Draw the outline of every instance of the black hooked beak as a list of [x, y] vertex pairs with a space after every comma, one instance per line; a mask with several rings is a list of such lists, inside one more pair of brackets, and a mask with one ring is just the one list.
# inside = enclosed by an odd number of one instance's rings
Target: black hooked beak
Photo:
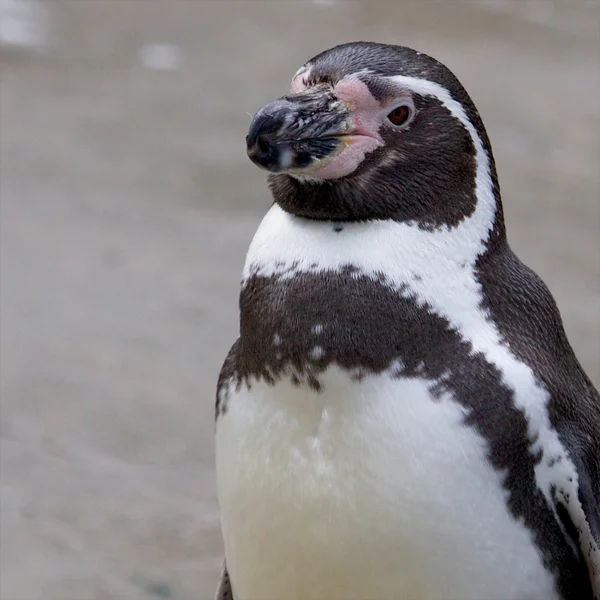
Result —
[[342, 138], [349, 130], [348, 119], [350, 113], [330, 91], [305, 92], [282, 98], [266, 105], [254, 116], [246, 139], [248, 156], [257, 165], [272, 172], [281, 172], [291, 170], [302, 170], [334, 154], [342, 143]]

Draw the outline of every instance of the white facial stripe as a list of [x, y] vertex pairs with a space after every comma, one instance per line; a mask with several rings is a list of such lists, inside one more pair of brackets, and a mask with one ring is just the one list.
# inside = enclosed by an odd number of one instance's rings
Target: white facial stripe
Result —
[[[496, 207], [491, 178], [490, 161], [482, 142], [460, 103], [453, 99], [444, 87], [426, 80], [403, 76], [393, 76], [389, 80], [418, 94], [436, 97], [465, 128], [471, 136], [476, 154], [476, 210], [456, 227], [426, 232], [412, 223], [399, 223], [386, 220], [344, 224], [343, 232], [333, 233], [331, 223], [315, 222], [294, 217], [275, 205], [264, 218], [250, 246], [243, 275], [244, 281], [253, 273], [291, 277], [298, 272], [341, 271], [346, 264], [356, 266], [361, 274], [377, 279], [380, 272], [385, 274], [387, 284], [401, 293], [414, 295], [422, 304], [428, 304], [435, 313], [449, 320], [453, 328], [472, 344], [474, 352], [481, 352], [502, 372], [504, 384], [513, 391], [515, 404], [526, 415], [532, 447], [532, 454], [543, 450], [544, 459], [535, 466], [536, 483], [553, 509], [552, 488], [563, 489], [568, 493], [567, 509], [580, 533], [580, 546], [586, 548], [597, 548], [578, 496], [578, 476], [574, 465], [549, 419], [548, 409], [549, 393], [537, 383], [531, 368], [518, 360], [501, 340], [499, 332], [482, 307], [483, 293], [474, 273], [476, 260], [485, 249], [485, 244], [493, 227]], [[560, 458], [549, 465], [549, 457]]]
[[292, 79], [293, 80], [302, 74], [307, 73], [310, 71], [311, 65], [309, 64], [304, 64], [306, 65], [301, 66], [294, 75]]
[[[474, 216], [479, 214], [479, 225], [485, 228], [485, 222], [490, 223], [485, 236], [480, 235], [482, 243], [486, 242], [493, 225], [495, 210], [495, 201], [492, 186], [490, 164], [490, 159], [476, 130], [466, 114], [462, 105], [452, 97], [448, 90], [435, 82], [418, 78], [398, 75], [386, 78], [400, 87], [410, 90], [416, 94], [435, 97], [449, 110], [452, 116], [459, 120], [471, 137], [476, 153], [476, 188], [477, 208]], [[483, 229], [479, 229], [480, 234], [484, 234]]]
[[292, 79], [291, 85], [291, 89], [292, 93], [296, 93], [300, 92], [306, 88], [306, 81], [309, 79], [312, 66], [308, 64], [300, 68], [295, 74]]

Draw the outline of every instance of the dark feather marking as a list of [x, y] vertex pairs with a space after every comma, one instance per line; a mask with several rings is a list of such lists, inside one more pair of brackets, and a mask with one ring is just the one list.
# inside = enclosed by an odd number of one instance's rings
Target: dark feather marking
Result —
[[[528, 424], [523, 412], [515, 407], [513, 393], [502, 383], [502, 374], [453, 329], [449, 322], [418, 303], [404, 291], [398, 293], [385, 284], [385, 277], [375, 280], [357, 273], [355, 267], [350, 265], [341, 273], [322, 271], [315, 274], [297, 273], [291, 278], [251, 276], [240, 295], [241, 337], [237, 344], [235, 363], [228, 361], [224, 380], [234, 377], [243, 382], [290, 378], [295, 385], [310, 385], [329, 365], [335, 364], [348, 371], [356, 379], [386, 371], [396, 359], [403, 365], [395, 377], [420, 377], [434, 381], [433, 390], [434, 398], [447, 393], [469, 410], [464, 423], [477, 430], [489, 445], [488, 460], [495, 469], [505, 473], [504, 486], [508, 492], [507, 504], [512, 514], [529, 528], [544, 557], [547, 568], [554, 573], [565, 600], [592, 600], [591, 591], [586, 567], [566, 543], [560, 526], [535, 481], [534, 465], [543, 457], [531, 453], [532, 440], [528, 439]], [[316, 341], [311, 332], [316, 323], [325, 325], [317, 343], [325, 351], [318, 362], [310, 359]], [[272, 342], [275, 335], [280, 336], [281, 344], [275, 347]]]

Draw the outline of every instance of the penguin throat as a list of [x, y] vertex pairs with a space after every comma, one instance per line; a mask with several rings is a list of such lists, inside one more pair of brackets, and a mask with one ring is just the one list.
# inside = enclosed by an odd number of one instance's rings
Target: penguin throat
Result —
[[389, 219], [398, 222], [410, 223], [426, 230], [455, 227], [483, 208], [482, 203], [491, 204], [495, 214], [494, 225], [502, 225], [502, 213], [499, 193], [495, 188], [479, 199], [473, 169], [471, 178], [447, 181], [440, 177], [429, 185], [417, 184], [420, 174], [414, 173], [403, 179], [402, 173], [388, 177], [384, 171], [374, 176], [359, 175], [334, 181], [313, 181], [309, 179], [301, 179], [285, 174], [277, 174], [269, 176], [269, 185], [275, 202], [285, 211], [296, 216], [322, 221], [349, 222]]

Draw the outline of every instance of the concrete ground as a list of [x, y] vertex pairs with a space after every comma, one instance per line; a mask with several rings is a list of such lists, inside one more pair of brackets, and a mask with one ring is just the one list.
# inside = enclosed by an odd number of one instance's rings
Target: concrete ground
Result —
[[342, 41], [366, 39], [411, 45], [439, 58], [454, 70], [478, 104], [495, 147], [511, 241], [521, 257], [541, 274], [555, 294], [576, 352], [596, 384], [600, 384], [600, 44], [597, 2], [399, 2], [139, 0], [56, 0], [44, 4], [47, 35], [40, 48], [26, 48], [4, 31], [8, 42], [0, 50], [0, 165], [1, 537], [1, 600], [211, 599], [222, 554], [213, 466], [213, 405], [215, 382], [222, 359], [237, 333], [237, 287], [246, 248], [269, 202], [263, 174], [246, 160], [244, 140], [250, 117], [263, 103], [286, 92], [293, 72], [313, 54]]

